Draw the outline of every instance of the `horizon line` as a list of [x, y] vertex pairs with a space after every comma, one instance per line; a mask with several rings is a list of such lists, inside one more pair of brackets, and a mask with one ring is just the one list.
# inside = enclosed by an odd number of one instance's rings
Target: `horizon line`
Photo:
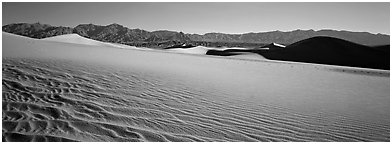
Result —
[[109, 24], [105, 25], [101, 25], [92, 23], [81, 23], [77, 25], [72, 27], [73, 26], [54, 25], [45, 23], [37, 22], [32, 23], [22, 22], [17, 22], [15, 23], [11, 23], [3, 25], [2, 26], [2, 27], [7, 25], [16, 24], [33, 24], [37, 23], [47, 25], [59, 27], [67, 27], [74, 28], [79, 25], [86, 24], [91, 24], [99, 26], [107, 26], [115, 24], [120, 25], [129, 29], [138, 29], [148, 31], [148, 32], [163, 31], [182, 32], [186, 34], [192, 34], [203, 35], [212, 33], [225, 34], [234, 35], [238, 35], [254, 33], [258, 33], [277, 32], [291, 32], [299, 30], [306, 31], [316, 31], [329, 30], [342, 32], [346, 31], [347, 32], [368, 33], [376, 35], [385, 35], [390, 36], [390, 34], [382, 33], [374, 33], [367, 31], [353, 31], [342, 29], [334, 29], [330, 28], [316, 29], [298, 29], [285, 31], [279, 30], [260, 31], [258, 32], [250, 31], [252, 32], [234, 33], [216, 32], [207, 32], [202, 34], [200, 33], [187, 33], [183, 31], [179, 30], [160, 29], [156, 30], [148, 30], [140, 28], [130, 28], [122, 24], [114, 23]]

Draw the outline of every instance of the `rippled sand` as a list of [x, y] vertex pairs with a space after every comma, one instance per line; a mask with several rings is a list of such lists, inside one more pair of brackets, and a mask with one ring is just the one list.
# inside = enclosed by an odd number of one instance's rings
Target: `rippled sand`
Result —
[[[389, 71], [382, 71], [328, 66], [219, 58], [208, 56], [198, 56], [133, 50], [113, 49], [98, 49], [88, 54], [81, 52], [86, 46], [62, 45], [55, 43], [43, 43], [33, 40], [26, 40], [28, 50], [22, 49], [20, 39], [19, 48], [10, 43], [3, 45], [2, 74], [2, 129], [3, 141], [389, 141], [389, 105]], [[32, 50], [48, 52], [32, 54], [25, 51]], [[106, 55], [111, 55], [110, 60], [99, 60]], [[66, 47], [67, 51], [57, 52], [59, 47]], [[97, 57], [82, 57], [90, 54]]]

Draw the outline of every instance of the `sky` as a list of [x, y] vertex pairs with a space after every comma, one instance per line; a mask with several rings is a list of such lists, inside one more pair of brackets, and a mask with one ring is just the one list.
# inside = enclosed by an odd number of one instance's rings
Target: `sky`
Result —
[[80, 24], [88, 24], [107, 25], [116, 23], [132, 29], [138, 28], [150, 31], [161, 30], [166, 30], [181, 31], [185, 33], [191, 33], [202, 34], [212, 32], [235, 34], [252, 32], [283, 31], [291, 31], [299, 29], [306, 30], [312, 29], [317, 30], [326, 29], [343, 30], [386, 34], [390, 35], [390, 6], [388, 2], [368, 3], [363, 2], [351, 3], [320, 3], [322, 2], [308, 3], [301, 2], [293, 3], [252, 2], [244, 3], [232, 2], [218, 3], [207, 3], [203, 2], [195, 3], [160, 3], [156, 2], [150, 3], [138, 3], [134, 2], [124, 3], [58, 3], [16, 3], [2, 2], [2, 25], [13, 23], [32, 23], [39, 22], [43, 24], [48, 24], [56, 26], [63, 26], [74, 27]]

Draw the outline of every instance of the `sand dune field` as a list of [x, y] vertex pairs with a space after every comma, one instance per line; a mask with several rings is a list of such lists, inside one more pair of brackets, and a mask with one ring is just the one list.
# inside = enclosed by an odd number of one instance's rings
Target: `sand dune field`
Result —
[[131, 49], [139, 49], [133, 46], [123, 45], [124, 44], [110, 43], [102, 42], [86, 38], [83, 37], [78, 35], [79, 34], [65, 34], [67, 35], [62, 35], [51, 37], [45, 38], [41, 40], [48, 41], [50, 41], [62, 43], [68, 43], [75, 44], [88, 45], [95, 46], [110, 47], [120, 48]]
[[[83, 40], [67, 42], [32, 39], [3, 32], [2, 87], [2, 141], [186, 141], [316, 141], [390, 141], [390, 98], [389, 71], [346, 67], [272, 61], [259, 59], [247, 60], [246, 55], [239, 58], [183, 54], [175, 52], [118, 48]], [[196, 52], [204, 52], [200, 47]]]

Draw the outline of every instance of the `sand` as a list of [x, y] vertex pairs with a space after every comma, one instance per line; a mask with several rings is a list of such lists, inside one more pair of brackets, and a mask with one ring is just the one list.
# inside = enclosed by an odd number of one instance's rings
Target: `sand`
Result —
[[205, 55], [208, 50], [212, 48], [210, 48], [201, 46], [196, 46], [198, 47], [186, 48], [178, 48], [168, 49], [167, 51], [173, 52], [180, 53], [192, 54]]
[[121, 48], [132, 49], [137, 49], [136, 47], [132, 46], [125, 45], [121, 44], [104, 42], [94, 40], [90, 39], [80, 36], [77, 34], [64, 34], [66, 35], [62, 35], [41, 39], [45, 41], [50, 41], [64, 43], [68, 43], [77, 44], [94, 46], [109, 47]]
[[[165, 50], [165, 52], [169, 52], [186, 54], [197, 55], [206, 55], [209, 50], [214, 50], [221, 51], [233, 49], [240, 50], [245, 50], [248, 48], [241, 48], [237, 47], [229, 48], [217, 48], [213, 47], [195, 46], [197, 47], [187, 48], [174, 48]], [[250, 52], [239, 52], [234, 55], [228, 56], [225, 57], [240, 59], [259, 60], [267, 60], [262, 56], [258, 54]]]
[[248, 60], [237, 58], [182, 54], [151, 50], [121, 49], [108, 46], [77, 44], [31, 39], [6, 33], [3, 33], [3, 54], [2, 65], [3, 69], [2, 104], [3, 141], [389, 141], [390, 122], [389, 71], [368, 69], [261, 60]]
[[279, 48], [275, 50], [269, 51], [255, 51], [264, 57], [268, 59], [287, 61], [291, 61], [312, 63], [345, 66], [378, 69], [386, 70], [390, 70], [390, 55], [389, 51], [390, 47], [381, 46], [375, 47], [361, 45], [340, 39], [334, 38], [333, 37], [317, 36], [294, 43], [284, 48]]

